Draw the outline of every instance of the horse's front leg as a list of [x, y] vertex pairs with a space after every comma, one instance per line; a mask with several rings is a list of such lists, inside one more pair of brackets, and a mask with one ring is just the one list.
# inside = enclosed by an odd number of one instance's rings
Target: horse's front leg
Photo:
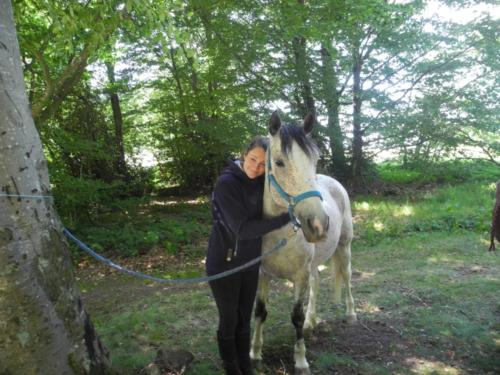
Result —
[[269, 276], [260, 271], [255, 311], [255, 325], [251, 347], [250, 356], [256, 368], [261, 368], [262, 364], [263, 331], [263, 323], [265, 322], [267, 315], [266, 305], [268, 300], [269, 288]]
[[307, 286], [308, 277], [304, 276], [301, 280], [297, 281], [294, 285], [295, 303], [292, 314], [292, 322], [296, 331], [296, 341], [294, 349], [295, 374], [302, 375], [310, 374], [309, 365], [306, 359], [306, 351], [303, 328], [305, 319], [304, 312], [304, 299]]
[[305, 320], [304, 326], [303, 327], [305, 331], [311, 331], [315, 328], [318, 323], [316, 312], [316, 308], [317, 298], [319, 287], [319, 274], [316, 266], [311, 272], [309, 276], [309, 294], [307, 310]]

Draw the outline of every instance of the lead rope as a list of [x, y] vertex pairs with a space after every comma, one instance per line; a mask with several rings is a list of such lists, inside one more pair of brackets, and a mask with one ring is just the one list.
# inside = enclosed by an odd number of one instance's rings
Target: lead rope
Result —
[[[174, 279], [170, 279], [160, 278], [130, 270], [117, 264], [101, 255], [96, 252], [86, 244], [80, 240], [66, 228], [63, 228], [63, 234], [77, 245], [81, 249], [96, 259], [121, 272], [140, 278], [161, 283], [177, 284], [190, 283], [198, 283], [207, 282], [229, 276], [254, 265], [258, 263], [263, 259], [278, 251], [287, 244], [287, 240], [283, 239], [277, 242], [276, 245], [267, 252], [265, 252], [260, 256], [244, 264], [229, 270], [210, 276], [196, 278]], [[13, 197], [29, 199], [53, 199], [53, 196], [47, 195], [27, 195], [5, 194], [0, 194], [0, 197]]]

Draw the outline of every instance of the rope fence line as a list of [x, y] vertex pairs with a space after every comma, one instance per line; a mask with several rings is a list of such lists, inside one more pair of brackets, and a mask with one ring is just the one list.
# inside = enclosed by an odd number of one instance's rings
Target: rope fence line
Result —
[[[111, 260], [97, 253], [86, 244], [80, 240], [66, 228], [63, 228], [63, 234], [77, 245], [81, 249], [96, 259], [117, 270], [135, 277], [157, 282], [160, 283], [176, 284], [209, 282], [218, 279], [229, 276], [252, 266], [260, 262], [264, 258], [276, 252], [285, 246], [287, 242], [286, 238], [281, 240], [269, 251], [264, 253], [260, 256], [244, 264], [234, 268], [214, 275], [196, 278], [174, 279], [168, 279], [156, 277], [128, 269], [117, 264]], [[0, 197], [8, 197], [44, 199], [53, 198], [52, 196], [25, 195], [5, 194], [0, 194]]]
[[49, 195], [28, 195], [10, 194], [2, 194], [4, 193], [0, 194], [0, 197], [14, 197], [22, 199], [53, 199], [53, 196]]

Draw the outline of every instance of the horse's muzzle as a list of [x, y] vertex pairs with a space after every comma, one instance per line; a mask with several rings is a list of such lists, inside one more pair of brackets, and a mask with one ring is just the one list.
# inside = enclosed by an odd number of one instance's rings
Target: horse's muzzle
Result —
[[305, 220], [301, 221], [303, 223], [302, 228], [305, 237], [308, 242], [318, 242], [323, 240], [326, 238], [329, 226], [329, 219], [328, 215], [324, 215], [324, 218], [319, 218], [316, 216], [308, 216]]

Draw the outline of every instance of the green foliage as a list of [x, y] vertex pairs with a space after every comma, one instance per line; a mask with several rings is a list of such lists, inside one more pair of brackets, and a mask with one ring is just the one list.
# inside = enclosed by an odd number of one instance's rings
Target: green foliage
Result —
[[[497, 21], [487, 16], [464, 25], [419, 19], [426, 3], [419, 0], [397, 3], [375, 0], [352, 2], [261, 2], [257, 7], [250, 2], [213, 1], [208, 5], [202, 2], [160, 1], [112, 1], [92, 3], [29, 0], [14, 2], [26, 82], [35, 120], [41, 135], [55, 185], [72, 187], [63, 190], [68, 193], [87, 193], [88, 197], [65, 197], [63, 216], [93, 216], [96, 207], [107, 200], [107, 195], [96, 197], [103, 190], [110, 191], [120, 182], [119, 195], [145, 194], [152, 189], [150, 177], [128, 179], [121, 166], [119, 146], [123, 144], [131, 175], [137, 174], [132, 162], [144, 148], [153, 152], [158, 162], [153, 182], [159, 185], [180, 185], [184, 191], [204, 191], [210, 187], [228, 157], [237, 155], [245, 142], [255, 134], [264, 134], [270, 112], [279, 106], [287, 119], [298, 119], [308, 109], [315, 108], [320, 122], [315, 136], [323, 151], [322, 167], [346, 181], [354, 166], [361, 166], [360, 180], [369, 183], [375, 176], [370, 157], [386, 148], [398, 152], [404, 165], [414, 171], [403, 174], [385, 168], [382, 178], [395, 184], [457, 181], [463, 171], [451, 167], [441, 170], [433, 162], [473, 151], [493, 161], [499, 154], [497, 69], [498, 54]], [[111, 92], [118, 95], [123, 116], [123, 130], [116, 129], [109, 96]], [[116, 82], [104, 78], [105, 63], [115, 68]], [[361, 126], [358, 132], [350, 128], [354, 116]], [[355, 88], [352, 74], [355, 69], [359, 74]], [[354, 98], [360, 106], [352, 116]], [[86, 182], [97, 181], [93, 192]], [[76, 188], [77, 179], [83, 180], [81, 189]]]
[[94, 228], [90, 231], [85, 233], [85, 241], [89, 244], [91, 248], [100, 253], [113, 251], [113, 253], [122, 255], [123, 256], [137, 256], [146, 249], [148, 249], [157, 243], [158, 243], [159, 237], [155, 231], [135, 228], [132, 224], [128, 224], [120, 228]]
[[97, 252], [113, 256], [132, 257], [147, 253], [154, 248], [158, 248], [170, 255], [177, 255], [181, 252], [188, 257], [198, 256], [200, 249], [193, 246], [208, 235], [210, 228], [211, 221], [207, 204], [202, 201], [195, 204], [173, 203], [167, 204], [163, 201], [149, 201], [144, 199], [136, 198], [137, 199], [116, 200], [108, 204], [95, 219], [101, 225], [97, 226], [88, 225], [82, 228], [75, 228], [78, 235], [81, 239]]
[[204, 124], [197, 123], [196, 130], [169, 130], [176, 132], [174, 137], [156, 142], [156, 147], [163, 150], [156, 155], [160, 162], [159, 169], [161, 178], [171, 184], [179, 185], [185, 189], [189, 188], [190, 192], [201, 191], [211, 188], [222, 167], [230, 156], [236, 154], [244, 138], [243, 134], [234, 130], [222, 119], [219, 123]]
[[70, 224], [75, 223], [80, 219], [94, 215], [100, 206], [109, 201], [113, 194], [112, 186], [101, 181], [82, 178], [78, 178], [62, 173], [58, 174], [55, 170], [52, 176], [53, 193], [55, 197], [55, 202], [58, 212], [64, 220]]
[[408, 184], [418, 182], [421, 180], [422, 176], [420, 172], [413, 170], [409, 170], [401, 168], [401, 166], [395, 164], [389, 163], [385, 163], [379, 166], [378, 171], [379, 178], [383, 181], [388, 183], [401, 184]]
[[[140, 168], [131, 170], [129, 182], [117, 180], [107, 183], [99, 179], [80, 177], [74, 177], [68, 174], [63, 170], [53, 168], [51, 178], [52, 189], [55, 199], [55, 203], [59, 214], [66, 223], [71, 226], [80, 223], [91, 222], [98, 219], [100, 214], [114, 208], [118, 208], [124, 204], [124, 199], [133, 196], [142, 196], [148, 194], [153, 189], [152, 182], [153, 174], [151, 170], [141, 170]], [[137, 204], [135, 200], [129, 200], [132, 201]]]

